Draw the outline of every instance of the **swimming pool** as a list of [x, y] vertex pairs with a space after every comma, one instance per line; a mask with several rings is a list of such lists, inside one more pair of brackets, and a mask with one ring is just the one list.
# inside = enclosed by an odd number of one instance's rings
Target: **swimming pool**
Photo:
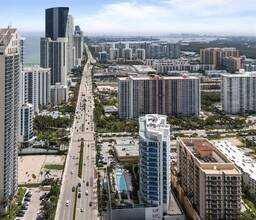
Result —
[[124, 191], [123, 190], [127, 191], [127, 187], [124, 176], [122, 173], [117, 173], [116, 176], [117, 184], [119, 193], [120, 192]]

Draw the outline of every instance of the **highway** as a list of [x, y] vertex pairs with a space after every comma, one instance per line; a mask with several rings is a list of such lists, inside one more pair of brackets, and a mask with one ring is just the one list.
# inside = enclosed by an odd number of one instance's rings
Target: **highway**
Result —
[[[91, 72], [93, 65], [95, 62], [86, 44], [85, 47], [88, 56], [88, 60], [84, 68], [79, 91], [74, 122], [71, 131], [71, 138], [63, 176], [61, 190], [56, 213], [55, 220], [72, 220], [75, 213], [75, 220], [92, 220], [97, 219], [97, 192], [95, 170], [95, 151], [94, 130], [93, 115], [94, 103], [92, 87], [92, 77]], [[78, 176], [78, 165], [79, 163], [81, 140], [84, 139], [83, 162], [83, 170], [81, 180]], [[80, 198], [76, 198], [75, 193], [72, 189], [73, 187], [77, 188], [78, 192], [81, 196]], [[74, 214], [74, 208], [75, 200], [77, 200], [76, 210]], [[82, 184], [79, 188], [78, 184]]]

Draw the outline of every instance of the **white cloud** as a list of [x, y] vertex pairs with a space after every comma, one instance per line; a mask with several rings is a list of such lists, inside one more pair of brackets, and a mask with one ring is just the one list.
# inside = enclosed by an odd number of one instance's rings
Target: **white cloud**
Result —
[[256, 34], [255, 21], [256, 10], [253, 14], [251, 10], [255, 10], [256, 6], [256, 1], [246, 0], [241, 1], [239, 0], [160, 0], [152, 0], [142, 3], [138, 3], [142, 1], [123, 2], [112, 4], [106, 4], [92, 15], [79, 18], [75, 16], [76, 23], [81, 25], [86, 34], [150, 34], [150, 35], [166, 33], [184, 32], [219, 34]]

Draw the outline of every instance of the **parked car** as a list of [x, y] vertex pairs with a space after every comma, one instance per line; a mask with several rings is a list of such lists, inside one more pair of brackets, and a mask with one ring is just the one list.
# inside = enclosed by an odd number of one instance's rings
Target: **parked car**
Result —
[[30, 191], [26, 193], [25, 196], [26, 197], [31, 197], [32, 196], [32, 192]]
[[22, 206], [29, 206], [30, 203], [26, 201], [24, 202], [23, 202]]
[[75, 191], [75, 187], [73, 185], [72, 190], [73, 193]]
[[79, 187], [81, 187], [81, 183], [79, 181], [78, 186]]
[[92, 202], [89, 202], [89, 206], [92, 206]]
[[78, 193], [78, 198], [81, 198], [81, 192]]
[[31, 201], [31, 198], [29, 197], [25, 197], [24, 201]]
[[27, 210], [28, 208], [28, 206], [24, 205], [22, 205], [21, 208], [21, 210]]
[[24, 217], [24, 214], [19, 212], [18, 212], [16, 216], [19, 217]]

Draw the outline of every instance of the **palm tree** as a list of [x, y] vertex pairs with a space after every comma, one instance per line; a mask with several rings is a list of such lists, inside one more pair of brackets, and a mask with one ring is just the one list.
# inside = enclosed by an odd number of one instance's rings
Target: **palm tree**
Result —
[[48, 179], [49, 179], [49, 178], [51, 175], [50, 171], [51, 172], [50, 170], [46, 170], [45, 173], [44, 177]]

